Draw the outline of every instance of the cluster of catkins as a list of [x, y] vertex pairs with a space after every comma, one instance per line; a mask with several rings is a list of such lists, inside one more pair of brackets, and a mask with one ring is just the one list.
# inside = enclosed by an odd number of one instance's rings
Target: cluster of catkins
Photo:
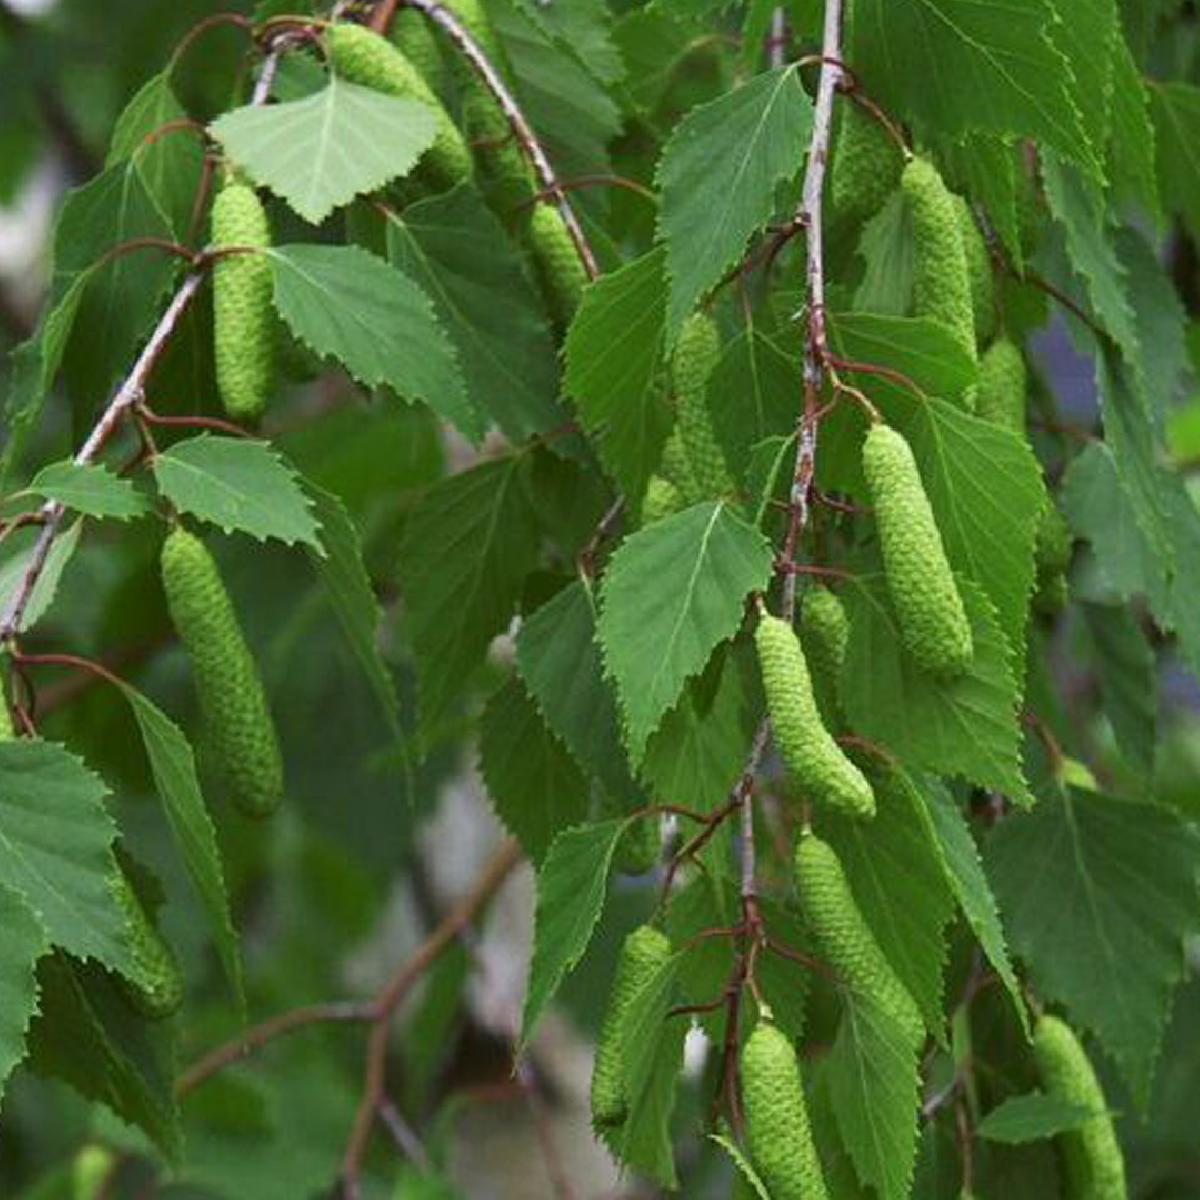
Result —
[[[1026, 369], [1020, 349], [998, 329], [990, 256], [966, 202], [948, 190], [935, 166], [923, 157], [905, 158], [878, 122], [847, 105], [832, 176], [833, 199], [840, 216], [862, 221], [872, 215], [898, 186], [902, 190], [912, 224], [915, 255], [912, 311], [949, 327], [979, 369], [978, 382], [962, 399], [976, 415], [1025, 436]], [[875, 816], [873, 784], [830, 733], [845, 724], [836, 693], [850, 632], [845, 610], [832, 590], [814, 586], [802, 598], [798, 633], [781, 618], [762, 613], [754, 637], [776, 747], [798, 792], [814, 806], [864, 821]], [[866, 435], [861, 454], [889, 593], [904, 646], [921, 670], [949, 681], [968, 671], [974, 651], [971, 627], [910, 447], [899, 432], [879, 422]], [[790, 1038], [764, 1012], [741, 1048], [741, 1090], [747, 1156], [771, 1200], [822, 1200], [829, 1195], [809, 1125], [799, 1059]], [[858, 906], [835, 850], [806, 826], [794, 852], [794, 885], [813, 941], [842, 984], [886, 1011], [917, 1053], [927, 1033], [920, 1010], [881, 948]], [[708, 315], [696, 314], [683, 326], [671, 367], [676, 424], [643, 502], [642, 523], [650, 524], [691, 503], [733, 492], [730, 473], [711, 425], [704, 389], [721, 353], [716, 325]], [[1081, 1200], [1125, 1200], [1124, 1165], [1100, 1084], [1078, 1037], [1060, 1018], [1042, 1013], [1035, 1026], [1032, 1052], [1045, 1090], [1095, 1114], [1060, 1140], [1071, 1194]], [[622, 949], [595, 1060], [592, 1087], [593, 1123], [599, 1135], [618, 1148], [631, 1107], [624, 1057], [635, 999], [673, 955], [668, 937], [652, 924], [630, 933]], [[1061, 607], [1071, 535], [1048, 494], [1037, 534], [1038, 607]], [[870, 770], [878, 786], [888, 786], [889, 767]]]
[[[458, 63], [457, 84], [463, 103], [465, 133], [455, 124], [439, 96], [451, 78], [426, 18], [411, 9], [397, 15], [390, 40], [354, 23], [337, 23], [326, 30], [325, 49], [330, 67], [341, 79], [388, 95], [414, 100], [434, 111], [436, 124], [435, 138], [418, 163], [414, 176], [398, 186], [405, 198], [444, 191], [475, 177], [502, 219], [515, 225], [529, 250], [551, 314], [562, 329], [569, 322], [588, 278], [560, 211], [551, 203], [535, 203], [535, 180], [497, 101], [464, 64]], [[235, 421], [255, 421], [261, 416], [271, 392], [281, 336], [271, 307], [272, 275], [267, 255], [272, 240], [266, 210], [253, 185], [231, 171], [214, 202], [211, 218], [213, 247], [220, 253], [213, 270], [216, 375], [224, 409]], [[492, 63], [500, 69], [503, 54], [484, 12], [475, 0], [456, 0], [448, 4]]]

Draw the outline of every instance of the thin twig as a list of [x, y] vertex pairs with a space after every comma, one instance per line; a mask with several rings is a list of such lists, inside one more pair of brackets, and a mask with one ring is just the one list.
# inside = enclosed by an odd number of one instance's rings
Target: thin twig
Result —
[[[404, 0], [404, 5], [418, 10], [428, 19], [443, 29], [470, 64], [497, 101], [523, 151], [531, 164], [545, 192], [553, 198], [589, 279], [598, 278], [599, 269], [591, 247], [564, 188], [538, 139], [514, 96], [496, 68], [484, 53], [478, 43], [454, 13], [436, 0]], [[383, 0], [372, 18], [372, 28], [380, 32], [385, 31], [397, 7], [397, 0]]]

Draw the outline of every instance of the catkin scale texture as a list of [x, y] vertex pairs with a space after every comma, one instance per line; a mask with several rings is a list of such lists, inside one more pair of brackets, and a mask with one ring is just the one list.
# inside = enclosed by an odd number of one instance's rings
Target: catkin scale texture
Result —
[[597, 1131], [611, 1132], [624, 1123], [628, 1110], [623, 1071], [623, 1046], [626, 1035], [626, 1025], [632, 1002], [638, 991], [670, 956], [670, 943], [663, 933], [649, 925], [643, 925], [628, 935], [621, 950], [605, 1016], [596, 1045], [591, 1084], [591, 1103], [593, 1126]]
[[434, 92], [439, 93], [445, 90], [448, 72], [436, 36], [428, 19], [415, 9], [401, 7], [394, 15], [389, 34], [391, 40]]
[[671, 481], [659, 475], [653, 475], [648, 482], [641, 509], [641, 524], [646, 527], [680, 510], [684, 505], [679, 491]]
[[904, 644], [922, 669], [947, 679], [964, 673], [973, 655], [972, 632], [911, 450], [903, 435], [880, 423], [870, 429], [863, 446], [863, 469], [873, 503], [887, 582]]
[[915, 157], [903, 170], [902, 183], [912, 223], [915, 254], [912, 302], [914, 314], [939, 320], [953, 332], [964, 350], [974, 359], [976, 343], [967, 256], [955, 208], [955, 200], [931, 162]]
[[962, 196], [953, 196], [956, 216], [966, 258], [972, 309], [973, 326], [977, 343], [981, 345], [987, 343], [994, 333], [996, 320], [995, 301], [995, 286], [990, 257], [986, 242], [975, 221], [969, 205]]
[[875, 814], [875, 799], [869, 783], [832, 738], [822, 721], [814, 694], [807, 664], [798, 637], [786, 622], [769, 614], [761, 617], [755, 632], [756, 648], [776, 747], [801, 791], [816, 803], [828, 805], [853, 817], [870, 818]]
[[898, 1020], [914, 1045], [919, 1044], [924, 1036], [923, 1022], [914, 1000], [896, 974], [859, 910], [836, 853], [829, 845], [811, 832], [800, 837], [795, 854], [795, 879], [802, 910], [825, 957], [852, 990], [875, 1000]]
[[746, 1134], [751, 1162], [773, 1200], [824, 1200], [828, 1194], [812, 1136], [797, 1056], [787, 1036], [773, 1025], [763, 1022], [756, 1027], [742, 1048], [740, 1064]]
[[732, 481], [723, 453], [716, 439], [708, 409], [706, 393], [707, 383], [720, 358], [720, 337], [715, 321], [707, 314], [695, 313], [684, 322], [671, 358], [671, 377], [677, 415], [677, 426], [701, 498], [712, 498], [732, 491]]
[[173, 951], [151, 921], [123, 870], [109, 877], [109, 887], [125, 917], [133, 965], [133, 976], [128, 980], [122, 980], [127, 995], [136, 1008], [149, 1019], [159, 1019], [170, 1015], [178, 1009], [183, 1000], [184, 982], [178, 961]]
[[568, 325], [578, 305], [588, 278], [574, 242], [558, 208], [554, 204], [542, 203], [535, 208], [530, 221], [529, 232], [530, 244], [548, 303], [555, 318], [563, 326]]
[[898, 185], [903, 167], [903, 159], [899, 148], [880, 123], [851, 102], [840, 105], [840, 125], [831, 172], [831, 194], [835, 212], [854, 223], [865, 221], [875, 214]]
[[703, 496], [700, 486], [695, 477], [682, 436], [682, 432], [677, 422], [664, 444], [660, 465], [662, 475], [675, 486], [685, 506], [698, 502]]
[[1025, 406], [1027, 386], [1027, 370], [1021, 350], [1008, 338], [1000, 337], [993, 342], [981, 357], [976, 392], [976, 412], [979, 417], [1021, 435], [1025, 433]]
[[818, 705], [827, 724], [840, 722], [838, 687], [850, 634], [849, 623], [842, 603], [834, 593], [825, 587], [815, 587], [804, 594], [801, 604], [799, 628], [802, 649], [810, 666]]
[[[265, 253], [236, 253], [219, 257], [213, 265], [214, 352], [217, 383], [225, 412], [236, 421], [251, 421], [262, 415], [272, 386], [276, 340], [272, 303], [272, 271]], [[218, 248], [228, 246], [269, 249], [271, 242], [266, 211], [251, 186], [233, 181], [225, 185], [215, 197], [211, 216], [213, 245]]]
[[1038, 1071], [1046, 1091], [1069, 1102], [1099, 1112], [1078, 1129], [1060, 1135], [1058, 1142], [1062, 1150], [1070, 1185], [1070, 1195], [1077, 1200], [1126, 1200], [1127, 1194], [1124, 1163], [1105, 1097], [1090, 1061], [1078, 1038], [1067, 1024], [1055, 1016], [1046, 1014], [1038, 1020], [1034, 1033], [1033, 1049]]
[[397, 47], [372, 31], [354, 24], [339, 23], [328, 27], [327, 43], [331, 65], [337, 74], [350, 82], [391, 95], [415, 100], [429, 107], [436, 116], [436, 133], [433, 143], [421, 158], [420, 168], [428, 173], [429, 183], [440, 189], [447, 189], [471, 176], [471, 156], [465, 141], [433, 90], [420, 73]]
[[234, 802], [249, 816], [267, 816], [277, 808], [283, 793], [282, 764], [274, 724], [269, 711], [258, 670], [243, 637], [233, 606], [212, 555], [198, 538], [179, 527], [166, 538], [161, 555], [162, 575], [170, 616], [191, 661], [197, 695], [203, 717]]

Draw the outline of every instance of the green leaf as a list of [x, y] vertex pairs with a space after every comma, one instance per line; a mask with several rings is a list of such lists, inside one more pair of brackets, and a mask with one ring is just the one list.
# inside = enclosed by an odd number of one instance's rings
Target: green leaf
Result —
[[746, 595], [768, 585], [772, 564], [772, 551], [761, 535], [723, 503], [701, 503], [647, 527], [626, 540], [612, 558], [604, 580], [599, 631], [608, 671], [615, 681], [625, 720], [626, 741], [636, 762], [642, 759], [648, 738], [679, 697], [687, 679], [702, 671], [717, 644], [735, 635], [741, 623]]
[[1152, 82], [1149, 88], [1152, 118], [1157, 139], [1157, 178], [1163, 204], [1170, 211], [1180, 216], [1194, 237], [1200, 237], [1200, 88], [1183, 82]]
[[112, 978], [95, 969], [57, 955], [44, 959], [38, 972], [41, 989], [40, 1011], [30, 1030], [31, 1067], [39, 1074], [63, 1078], [87, 1098], [105, 1104], [123, 1120], [141, 1129], [172, 1163], [178, 1161], [183, 1149], [178, 1114], [172, 1092], [172, 1069], [162, 1027], [137, 1014]]
[[480, 738], [481, 772], [499, 817], [507, 829], [514, 834], [535, 864], [542, 861], [558, 833], [587, 818], [590, 796], [587, 780], [555, 736], [547, 727], [536, 704], [529, 698], [519, 679], [512, 677], [492, 697], [483, 715]]
[[1103, 712], [1110, 722], [1119, 747], [1130, 764], [1146, 778], [1153, 769], [1157, 729], [1158, 685], [1155, 655], [1134, 613], [1126, 606], [1116, 607], [1085, 603], [1081, 608], [1095, 651], [1094, 658], [1103, 698]]
[[858, 576], [843, 591], [851, 621], [851, 635], [842, 677], [842, 698], [855, 731], [893, 751], [907, 765], [959, 776], [973, 783], [1001, 791], [1019, 804], [1030, 800], [1021, 767], [1016, 688], [1009, 665], [1007, 644], [987, 603], [976, 587], [959, 578], [958, 582], [974, 637], [974, 658], [967, 674], [951, 682], [939, 682], [922, 672], [903, 649], [882, 576]]
[[604, 677], [600, 646], [596, 636], [595, 598], [587, 581], [579, 580], [564, 588], [523, 621], [517, 640], [517, 668], [547, 725], [562, 739], [581, 767], [598, 777], [612, 797], [626, 798], [636, 791], [622, 745], [615, 697], [611, 682]]
[[177, 509], [217, 526], [227, 533], [242, 532], [264, 541], [272, 537], [289, 544], [300, 542], [318, 549], [317, 526], [295, 473], [266, 442], [203, 434], [174, 444], [153, 458], [153, 470], [160, 490]]
[[27, 491], [54, 500], [81, 513], [96, 517], [111, 517], [124, 520], [144, 515], [150, 508], [147, 498], [135, 489], [130, 480], [117, 476], [101, 465], [78, 465], [69, 459], [43, 466], [28, 486]]
[[822, 812], [817, 828], [836, 850], [860, 910], [894, 970], [919, 1007], [930, 1032], [942, 1037], [942, 979], [946, 956], [943, 928], [953, 916], [955, 907], [933, 830], [920, 795], [909, 779], [898, 770], [870, 770], [878, 810], [872, 822], [857, 821]]
[[1037, 992], [1045, 1001], [1064, 1003], [1076, 1024], [1092, 1031], [1117, 1062], [1139, 1103], [1145, 1104], [1172, 992], [1183, 973], [1183, 939], [1200, 928], [1195, 862], [1198, 848], [1195, 833], [1172, 812], [1147, 803], [1127, 801], [1071, 788], [1063, 794], [1043, 797], [1033, 811], [1011, 815], [991, 833], [984, 856], [1015, 950], [1024, 961]]
[[801, 398], [801, 356], [782, 346], [751, 325], [724, 346], [722, 356], [707, 384], [707, 399], [713, 426], [731, 468], [739, 478], [746, 478], [754, 447], [771, 435], [789, 435], [794, 431]]
[[1065, 79], [1072, 102], [1080, 117], [1093, 158], [1100, 163], [1104, 163], [1109, 140], [1111, 107], [1113, 102], [1115, 46], [1120, 34], [1117, 0], [1051, 0], [1057, 18], [1049, 25], [1050, 39], [1069, 65]]
[[342, 501], [332, 493], [305, 479], [302, 484], [319, 527], [319, 549], [308, 549], [311, 564], [324, 585], [325, 591], [351, 648], [362, 667], [392, 732], [398, 739], [401, 735], [399, 706], [393, 679], [380, 651], [378, 633], [382, 615], [363, 561], [359, 535]]
[[472, 186], [463, 184], [442, 195], [430, 197], [389, 216], [387, 227], [388, 258], [425, 290], [458, 355], [473, 407], [488, 414], [511, 438], [519, 440], [563, 423], [564, 413], [557, 403], [558, 375], [554, 344], [542, 311], [543, 303], [528, 279], [519, 256], [503, 227]]
[[668, 324], [671, 341], [697, 302], [743, 256], [749, 236], [765, 225], [773, 213], [777, 184], [794, 176], [802, 166], [812, 121], [812, 107], [795, 67], [789, 66], [759, 75], [746, 84], [709, 103], [696, 107], [678, 124], [664, 147], [656, 176], [663, 193], [658, 232], [666, 245], [670, 295]]
[[631, 504], [641, 496], [648, 476], [657, 464], [671, 424], [670, 412], [662, 398], [661, 371], [664, 352], [665, 290], [662, 250], [657, 249], [603, 277], [587, 288], [567, 335], [565, 346], [565, 389], [576, 403], [585, 429], [598, 437], [598, 452], [609, 473], [616, 479]]
[[1034, 139], [1097, 171], [1099, 166], [1089, 149], [1085, 129], [1070, 95], [1071, 74], [1049, 37], [1055, 16], [1047, 0], [1010, 0], [1002, 10], [970, 0], [865, 0], [854, 7], [845, 53], [867, 90], [890, 112], [903, 113], [921, 127], [952, 137], [977, 131]]
[[354, 378], [366, 386], [387, 385], [407, 399], [422, 401], [474, 441], [483, 435], [483, 421], [468, 398], [454, 347], [438, 322], [428, 296], [408, 276], [357, 246], [291, 245], [272, 249], [270, 256], [274, 272], [274, 304], [294, 335], [321, 356], [336, 358]]
[[23, 739], [0, 744], [0, 878], [29, 906], [52, 943], [81, 958], [92, 958], [119, 972], [132, 970], [125, 916], [109, 885], [117, 869], [111, 847], [117, 830], [103, 803], [108, 790], [103, 781], [60, 744]]
[[[78, 545], [83, 522], [78, 520], [56, 538], [48, 553], [45, 565], [34, 587], [25, 611], [23, 626], [28, 629], [37, 623], [53, 603], [63, 571], [73, 556]], [[29, 544], [5, 559], [0, 567], [0, 611], [6, 610], [14, 590], [22, 584], [34, 553], [33, 545]], [[31, 543], [36, 542], [36, 531], [32, 531], [27, 539]]]
[[992, 890], [984, 871], [976, 843], [956, 800], [942, 784], [927, 781], [922, 793], [925, 808], [937, 834], [946, 877], [970, 926], [988, 959], [1008, 991], [1027, 1035], [1029, 1031], [1025, 1002], [1009, 956], [1004, 929]]
[[742, 772], [752, 737], [756, 712], [748, 697], [736, 662], [729, 658], [714, 661], [715, 681], [709, 679], [709, 672], [687, 684], [677, 704], [666, 715], [659, 729], [649, 738], [641, 772], [652, 788], [656, 802], [670, 802], [701, 811], [712, 811], [725, 802]]
[[729, 1138], [721, 1134], [710, 1134], [709, 1138], [723, 1149], [732, 1161], [737, 1172], [758, 1200], [771, 1200], [770, 1195], [749, 1161], [736, 1144]]
[[1017, 1144], [1054, 1137], [1078, 1128], [1095, 1115], [1086, 1107], [1071, 1103], [1058, 1096], [1035, 1091], [1022, 1095], [1010, 1097], [987, 1113], [979, 1123], [975, 1131], [978, 1136], [991, 1141], [1010, 1144]]
[[538, 540], [536, 520], [527, 492], [522, 457], [490, 461], [433, 486], [409, 517], [399, 555], [401, 585], [407, 602], [407, 623], [417, 662], [421, 730], [428, 736], [463, 690], [494, 636], [506, 627], [520, 598], [524, 578], [537, 562]]
[[[1123, 36], [1117, 36], [1114, 47], [1114, 75], [1108, 169], [1117, 195], [1140, 204], [1147, 213], [1161, 223], [1162, 212], [1156, 163], [1157, 134], [1151, 117], [1151, 93]], [[1177, 163], [1163, 163], [1167, 170]]]
[[229, 156], [259, 184], [270, 188], [310, 224], [320, 224], [332, 211], [362, 193], [371, 192], [411, 170], [434, 139], [437, 121], [431, 108], [416, 101], [391, 96], [332, 76], [324, 90], [300, 100], [266, 106], [247, 106], [225, 113], [209, 126], [210, 133], [222, 144]]
[[127, 684], [121, 688], [137, 722], [163, 807], [177, 847], [207, 917], [215, 945], [237, 1006], [244, 1010], [245, 1001], [240, 950], [230, 911], [221, 855], [215, 830], [201, 791], [191, 747], [182, 731], [146, 696]]
[[557, 836], [538, 872], [533, 955], [530, 965], [520, 1040], [522, 1046], [527, 1044], [543, 1011], [562, 982], [563, 976], [579, 962], [588, 946], [604, 905], [609, 870], [615, 847], [629, 821], [616, 819], [566, 830]]
[[[1024, 262], [1017, 212], [1016, 152], [1011, 139], [993, 135], [976, 133], [959, 140], [945, 140], [938, 147], [938, 159], [954, 189], [963, 192], [972, 202], [983, 205], [1014, 267], [1020, 272]], [[961, 353], [962, 344], [955, 340], [954, 345]]]
[[825, 1072], [839, 1131], [861, 1182], [874, 1188], [881, 1200], [907, 1200], [915, 1161], [918, 1074], [915, 1052], [897, 1020], [867, 997], [849, 995], [834, 1043], [825, 1062]]
[[25, 1039], [38, 1003], [38, 991], [35, 968], [38, 959], [50, 949], [41, 925], [20, 896], [6, 886], [0, 885], [0, 928], [4, 930], [0, 945], [0, 1099], [11, 1071], [26, 1056]]
[[911, 221], [903, 193], [898, 188], [874, 216], [864, 226], [859, 240], [858, 255], [865, 263], [863, 277], [854, 293], [854, 308], [867, 312], [900, 316], [905, 314], [910, 306], [915, 260]]
[[660, 966], [631, 999], [622, 1045], [622, 1062], [629, 1107], [620, 1146], [620, 1159], [672, 1191], [678, 1187], [674, 1161], [671, 1122], [688, 1021], [669, 1015], [685, 954], [677, 953]]

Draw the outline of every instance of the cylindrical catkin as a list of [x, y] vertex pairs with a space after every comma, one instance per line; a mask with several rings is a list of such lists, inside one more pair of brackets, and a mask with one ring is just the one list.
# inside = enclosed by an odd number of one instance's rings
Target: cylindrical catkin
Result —
[[631, 1005], [638, 992], [670, 957], [670, 943], [662, 932], [650, 925], [643, 925], [628, 935], [621, 950], [605, 1016], [596, 1045], [591, 1086], [591, 1105], [593, 1125], [597, 1132], [610, 1135], [623, 1124], [628, 1113], [628, 1098], [625, 1087], [623, 1051]]
[[946, 187], [936, 167], [927, 160], [915, 157], [902, 172], [902, 184], [912, 222], [915, 255], [912, 302], [914, 315], [933, 318], [949, 328], [973, 360], [977, 351], [967, 257], [952, 195]]
[[982, 419], [1003, 427], [1024, 436], [1026, 395], [1028, 378], [1024, 358], [1019, 348], [1008, 337], [998, 337], [981, 356], [976, 391], [976, 414]]
[[551, 203], [539, 203], [531, 216], [529, 231], [530, 244], [546, 298], [555, 319], [562, 328], [569, 325], [588, 281], [588, 276], [567, 226], [557, 207]]
[[779, 618], [765, 613], [760, 619], [754, 636], [776, 747], [803, 794], [817, 804], [826, 804], [853, 817], [870, 818], [875, 814], [875, 800], [870, 784], [830, 735], [822, 721], [813, 692], [811, 680], [800, 642], [790, 626]]
[[966, 258], [971, 299], [974, 331], [977, 345], [984, 345], [993, 337], [996, 321], [996, 304], [994, 276], [988, 247], [965, 198], [954, 195], [955, 211]]
[[433, 143], [421, 158], [420, 169], [425, 172], [431, 185], [443, 190], [471, 177], [471, 156], [464, 139], [430, 85], [416, 68], [395, 45], [365, 27], [345, 22], [329, 26], [326, 37], [331, 66], [338, 75], [351, 82], [391, 95], [416, 100], [430, 108], [436, 117], [436, 133]]
[[[264, 253], [238, 252], [218, 257], [213, 265], [214, 347], [216, 378], [224, 409], [231, 418], [241, 421], [255, 421], [264, 411], [273, 381], [276, 340], [272, 302], [273, 285], [270, 262]], [[241, 182], [228, 182], [218, 193], [211, 213], [213, 247], [231, 247], [269, 249], [271, 242], [267, 213], [253, 188]]]
[[826, 724], [832, 727], [841, 724], [839, 684], [850, 634], [849, 624], [844, 607], [836, 595], [826, 587], [817, 586], [805, 592], [801, 600], [799, 628], [802, 649], [810, 666], [816, 698]]
[[713, 498], [730, 493], [733, 489], [732, 479], [723, 453], [714, 433], [707, 402], [707, 383], [720, 359], [721, 343], [716, 323], [708, 314], [694, 313], [684, 322], [671, 358], [671, 377], [677, 417], [676, 422], [691, 468], [691, 472], [701, 493], [698, 498]]
[[1123, 1158], [1103, 1092], [1087, 1054], [1073, 1030], [1060, 1018], [1047, 1014], [1038, 1020], [1034, 1033], [1034, 1056], [1042, 1082], [1048, 1093], [1095, 1112], [1094, 1116], [1077, 1129], [1061, 1134], [1057, 1140], [1063, 1152], [1072, 1197], [1076, 1200], [1126, 1200], [1127, 1190]]
[[904, 162], [899, 147], [880, 122], [848, 99], [840, 108], [839, 130], [830, 175], [831, 195], [835, 212], [849, 221], [860, 223], [873, 216], [899, 184]]
[[971, 629], [934, 517], [909, 445], [902, 435], [884, 424], [877, 424], [870, 429], [863, 446], [863, 469], [874, 506], [887, 583], [905, 646], [922, 669], [946, 679], [963, 674], [974, 655]]
[[924, 1023], [914, 1000], [896, 974], [859, 910], [834, 849], [809, 831], [800, 836], [795, 853], [795, 881], [803, 913], [825, 957], [851, 990], [877, 1002], [897, 1020], [914, 1046], [924, 1039]]
[[139, 1012], [151, 1019], [161, 1019], [174, 1013], [182, 1003], [184, 992], [184, 980], [179, 963], [172, 949], [152, 922], [124, 871], [118, 867], [115, 873], [109, 876], [109, 888], [125, 917], [132, 957], [132, 974], [128, 979], [122, 978], [125, 993]]
[[750, 1160], [773, 1200], [825, 1200], [828, 1194], [811, 1132], [798, 1058], [786, 1034], [765, 1021], [758, 1024], [742, 1048], [740, 1063], [745, 1126]]
[[249, 816], [267, 816], [277, 808], [283, 793], [282, 763], [274, 724], [269, 712], [259, 672], [247, 646], [229, 596], [212, 555], [197, 537], [178, 527], [165, 539], [161, 559], [162, 575], [171, 619], [190, 658], [201, 712], [235, 804]]

